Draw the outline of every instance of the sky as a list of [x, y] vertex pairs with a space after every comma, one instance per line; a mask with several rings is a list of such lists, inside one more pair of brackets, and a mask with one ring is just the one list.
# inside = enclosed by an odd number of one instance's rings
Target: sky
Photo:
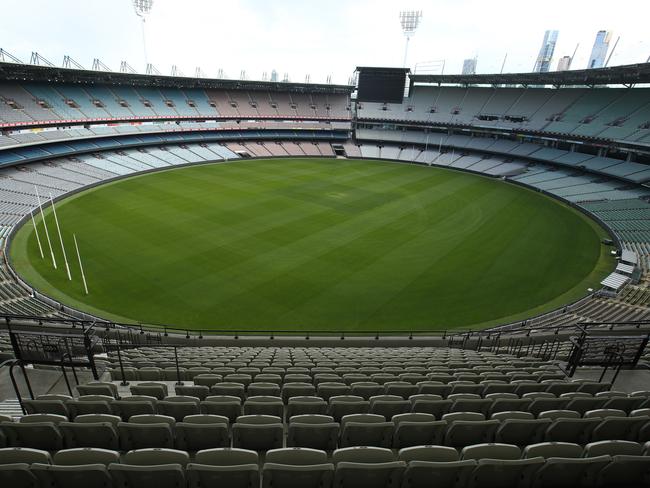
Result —
[[[609, 66], [645, 62], [650, 56], [650, 32], [647, 28], [650, 6], [647, 0], [429, 0], [162, 0], [154, 0], [152, 11], [145, 22], [146, 58], [163, 74], [169, 74], [174, 64], [184, 75], [194, 75], [197, 65], [207, 76], [216, 77], [221, 69], [228, 78], [240, 78], [243, 70], [247, 79], [262, 79], [276, 69], [281, 79], [286, 72], [292, 82], [303, 82], [308, 74], [311, 82], [325, 82], [330, 75], [333, 83], [347, 83], [356, 66], [402, 66], [405, 43], [399, 20], [400, 10], [422, 10], [422, 20], [409, 45], [407, 66], [420, 71], [427, 69], [447, 73], [460, 73], [464, 59], [476, 56], [478, 73], [498, 73], [507, 54], [504, 72], [527, 72], [532, 70], [545, 29], [560, 30], [552, 66], [554, 70], [561, 55], [571, 55], [579, 42], [572, 69], [585, 69], [597, 30], [613, 30], [612, 44], [621, 36]], [[141, 22], [134, 12], [131, 0], [0, 0], [4, 17], [0, 31], [0, 47], [27, 63], [33, 50], [58, 66], [67, 54], [88, 69], [96, 57], [113, 70], [118, 70], [123, 59], [138, 71], [144, 72], [146, 64]]]

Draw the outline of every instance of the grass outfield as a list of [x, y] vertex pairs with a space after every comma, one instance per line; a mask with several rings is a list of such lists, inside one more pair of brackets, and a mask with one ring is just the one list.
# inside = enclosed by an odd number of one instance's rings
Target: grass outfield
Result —
[[[193, 166], [129, 178], [80, 193], [56, 204], [74, 280], [68, 282], [51, 212], [45, 212], [60, 269], [53, 270], [47, 251], [41, 219], [36, 218], [47, 259], [41, 259], [31, 222], [19, 230], [9, 250], [15, 269], [38, 290], [75, 307], [116, 320], [176, 325], [186, 328], [378, 331], [385, 330], [427, 330], [485, 326], [530, 316], [580, 298], [614, 268], [614, 261], [600, 242], [606, 231], [582, 214], [550, 198], [505, 182], [454, 171], [386, 162], [322, 159], [273, 159]], [[90, 291], [85, 297], [71, 237], [77, 235]]]

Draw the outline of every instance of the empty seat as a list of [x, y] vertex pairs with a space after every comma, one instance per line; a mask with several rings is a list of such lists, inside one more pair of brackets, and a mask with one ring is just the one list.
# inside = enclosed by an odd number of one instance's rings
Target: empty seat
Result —
[[392, 420], [395, 425], [393, 440], [393, 447], [399, 449], [412, 446], [425, 445], [435, 445], [442, 444], [447, 425], [447, 421], [437, 421], [434, 415], [423, 413], [406, 413], [393, 416]]
[[174, 439], [171, 425], [167, 422], [149, 423], [131, 423], [119, 422], [118, 428], [121, 450], [127, 450], [149, 448], [174, 448], [173, 443]]
[[195, 451], [214, 448], [225, 447], [229, 447], [230, 443], [229, 428], [228, 430], [229, 419], [226, 417], [214, 415], [203, 414], [186, 416], [182, 422], [177, 423], [175, 427], [176, 433], [176, 444], [178, 448], [188, 451]]
[[321, 414], [323, 415], [327, 413], [328, 406], [324, 399], [316, 396], [294, 396], [289, 398], [287, 409], [287, 418], [298, 415], [309, 414]]
[[282, 418], [284, 413], [284, 405], [280, 397], [272, 396], [250, 396], [244, 403], [244, 415], [267, 415], [276, 416]]
[[4, 422], [0, 424], [0, 432], [4, 433], [7, 440], [7, 444], [12, 447], [24, 447], [38, 449], [48, 451], [55, 451], [63, 448], [63, 437], [53, 422], [38, 422], [22, 423]]
[[63, 436], [66, 447], [71, 448], [80, 448], [84, 447], [93, 448], [100, 448], [112, 450], [119, 449], [117, 431], [115, 425], [109, 422], [63, 422], [59, 424], [59, 428]]
[[138, 395], [137, 396], [127, 397], [113, 402], [111, 406], [113, 414], [120, 416], [123, 420], [128, 421], [129, 418], [134, 415], [145, 414], [152, 414], [156, 412], [157, 399], [155, 397]]
[[499, 425], [499, 421], [493, 420], [475, 421], [453, 420], [448, 427], [445, 435], [444, 444], [451, 447], [463, 447], [474, 444], [493, 442], [496, 431]]
[[364, 446], [391, 447], [392, 443], [394, 423], [385, 421], [383, 416], [372, 414], [352, 414], [343, 416], [341, 422], [340, 447]]
[[410, 412], [411, 408], [411, 404], [409, 400], [404, 400], [401, 396], [393, 395], [379, 395], [370, 398], [370, 413], [381, 415], [386, 419], [389, 420], [395, 415]]
[[392, 452], [388, 449], [380, 451], [374, 450], [382, 448], [360, 447], [362, 448], [345, 448], [334, 451], [333, 458], [335, 465], [334, 486], [341, 488], [370, 488], [374, 487], [395, 488], [400, 487], [405, 466], [404, 461], [395, 461]]
[[289, 399], [293, 397], [314, 396], [316, 392], [316, 388], [310, 383], [300, 382], [292, 382], [294, 383], [283, 384], [281, 391], [281, 397], [284, 403], [288, 403]]
[[477, 460], [489, 458], [489, 459], [510, 460], [520, 459], [522, 455], [521, 449], [515, 445], [504, 443], [488, 443], [484, 444], [477, 444], [463, 448], [461, 452], [460, 458], [464, 460], [469, 459]]
[[334, 396], [329, 399], [329, 404], [328, 413], [333, 417], [335, 421], [340, 421], [343, 416], [351, 414], [362, 413], [369, 413], [369, 401], [364, 400], [363, 397], [351, 395], [344, 395], [342, 396]]
[[199, 398], [190, 396], [170, 396], [157, 403], [157, 409], [160, 414], [170, 416], [180, 422], [185, 416], [199, 414], [200, 412], [200, 402]]
[[141, 395], [154, 397], [158, 400], [163, 400], [168, 394], [168, 389], [166, 384], [162, 383], [139, 383], [141, 384], [136, 384], [129, 387], [132, 395]]
[[80, 396], [83, 395], [102, 395], [111, 396], [116, 399], [119, 399], [117, 385], [107, 382], [92, 382], [85, 385], [78, 385], [77, 390]]
[[28, 400], [23, 400], [23, 405], [27, 414], [53, 414], [60, 415], [67, 418], [69, 417], [69, 411], [66, 403], [60, 400], [46, 400], [42, 399], [32, 400], [26, 399]]
[[545, 463], [541, 465], [533, 477], [533, 481], [532, 486], [536, 488], [573, 488], [577, 486], [595, 486], [596, 479], [597, 475], [602, 468], [609, 464], [611, 460], [610, 456], [599, 456], [591, 458], [574, 458], [552, 457], [546, 459]]
[[643, 455], [643, 446], [640, 444], [635, 442], [620, 440], [606, 440], [589, 443], [585, 445], [584, 452], [585, 457], [594, 457], [604, 455], [608, 455], [612, 456], [619, 455], [623, 455], [638, 456]]
[[580, 444], [586, 444], [591, 438], [592, 431], [600, 423], [600, 419], [586, 419], [582, 418], [576, 419], [571, 419], [561, 418], [553, 421], [546, 429], [545, 436], [545, 441], [562, 442], [566, 442]]
[[541, 442], [543, 443], [532, 444], [525, 447], [523, 451], [524, 457], [529, 458], [540, 456], [546, 458], [554, 457], [571, 458], [580, 458], [583, 454], [583, 448], [579, 445], [574, 443], [558, 442]]
[[643, 417], [608, 417], [601, 420], [599, 424], [595, 426], [591, 434], [590, 441], [596, 441], [612, 439], [634, 441], [638, 440], [641, 441], [650, 440], [643, 438], [648, 436], [641, 432], [650, 421], [650, 419]]
[[212, 395], [225, 396], [236, 396], [240, 398], [242, 402], [246, 399], [245, 391], [246, 385], [242, 383], [232, 382], [221, 382], [213, 385], [210, 389]]
[[199, 451], [196, 455], [194, 462], [187, 465], [186, 471], [189, 488], [223, 487], [234, 488], [258, 488], [259, 481], [258, 454], [253, 451], [235, 448], [228, 449], [212, 449]]
[[387, 395], [394, 395], [402, 397], [404, 399], [408, 399], [412, 395], [419, 393], [419, 388], [416, 384], [405, 381], [393, 381], [384, 383], [384, 393]]
[[183, 466], [180, 464], [163, 464], [148, 466], [131, 465], [112, 463], [108, 468], [114, 483], [114, 488], [148, 487], [165, 488], [184, 488], [186, 483]]
[[507, 419], [502, 421], [495, 434], [495, 442], [506, 443], [521, 446], [541, 442], [545, 437], [546, 432], [552, 421], [549, 419]]
[[222, 382], [223, 377], [221, 375], [212, 373], [202, 373], [194, 376], [193, 381], [195, 385], [207, 386], [208, 388], [212, 387], [216, 383]]
[[451, 408], [449, 412], [475, 412], [482, 413], [486, 417], [488, 416], [492, 406], [493, 402], [491, 399], [466, 399], [460, 398], [454, 400]]
[[273, 487], [300, 488], [320, 488], [324, 486], [331, 486], [334, 473], [334, 465], [327, 462], [327, 455], [324, 451], [304, 448], [290, 448], [288, 449], [277, 449], [268, 451], [262, 473], [262, 486], [269, 488]]
[[175, 391], [176, 395], [190, 397], [195, 397], [200, 400], [204, 400], [210, 393], [210, 387], [203, 385], [198, 385], [175, 385]]
[[350, 386], [344, 383], [334, 382], [323, 382], [317, 385], [317, 395], [323, 399], [328, 402], [332, 397], [349, 395], [350, 390]]
[[433, 415], [437, 418], [440, 418], [447, 413], [449, 413], [453, 404], [453, 400], [441, 399], [439, 395], [429, 394], [418, 394], [410, 397], [410, 401], [412, 406], [412, 412], [419, 413], [428, 413]]
[[276, 416], [262, 415], [245, 415], [237, 418], [232, 428], [233, 443], [233, 447], [255, 450], [265, 450], [279, 448], [283, 446], [283, 426], [281, 418]]
[[42, 486], [47, 486], [51, 488], [113, 488], [113, 482], [105, 464], [96, 464], [84, 463], [79, 465], [62, 465], [32, 464], [31, 469], [40, 482]]
[[351, 384], [351, 388], [350, 393], [352, 395], [361, 397], [365, 400], [369, 400], [370, 396], [376, 396], [382, 394], [384, 391], [383, 386], [378, 384], [374, 382], [356, 382]]
[[242, 413], [241, 398], [237, 396], [223, 395], [216, 395], [212, 396], [208, 396], [200, 405], [200, 412], [204, 414], [212, 414], [227, 417], [231, 423]]
[[112, 404], [114, 400], [112, 397], [104, 395], [88, 395], [77, 398], [77, 399], [68, 401], [66, 405], [68, 409], [70, 418], [73, 419], [79, 415], [92, 414], [112, 414]]
[[399, 450], [399, 459], [408, 463], [403, 476], [402, 488], [429, 488], [434, 486], [449, 487], [457, 486], [461, 487], [467, 485], [470, 475], [476, 467], [477, 462], [473, 460], [459, 461], [458, 451], [450, 447], [436, 446], [418, 446]]

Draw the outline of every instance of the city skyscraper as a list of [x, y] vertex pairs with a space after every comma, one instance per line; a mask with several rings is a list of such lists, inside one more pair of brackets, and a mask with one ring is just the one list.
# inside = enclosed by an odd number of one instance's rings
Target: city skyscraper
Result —
[[465, 75], [471, 75], [476, 74], [476, 70], [477, 60], [476, 58], [468, 58], [470, 59], [465, 59], [463, 63], [462, 74]]
[[571, 56], [564, 56], [558, 60], [557, 71], [565, 71], [570, 69], [572, 59]]
[[558, 34], [559, 34], [557, 30], [546, 30], [544, 36], [543, 40], [534, 68], [534, 72], [548, 72], [550, 68], [550, 64], [553, 57], [555, 46], [557, 42]]
[[271, 72], [271, 76], [270, 81], [273, 82], [277, 82], [278, 80], [278, 75], [276, 70], [274, 68]]
[[594, 43], [587, 68], [589, 69], [594, 68], [599, 68], [604, 66], [611, 38], [611, 31], [601, 30], [597, 34]]

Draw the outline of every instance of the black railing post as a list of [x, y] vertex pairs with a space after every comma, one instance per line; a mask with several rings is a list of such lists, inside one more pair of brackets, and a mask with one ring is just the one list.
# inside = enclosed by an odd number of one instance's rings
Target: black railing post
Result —
[[[117, 351], [118, 355], [118, 359], [122, 380], [121, 385], [123, 386], [127, 386], [130, 384], [126, 380], [123, 363], [121, 355], [121, 346], [118, 338]], [[119, 332], [118, 335], [119, 337]]]
[[181, 381], [181, 379], [178, 356], [177, 346], [174, 346], [175, 361], [177, 376], [177, 380], [176, 385], [181, 386], [185, 384]]

